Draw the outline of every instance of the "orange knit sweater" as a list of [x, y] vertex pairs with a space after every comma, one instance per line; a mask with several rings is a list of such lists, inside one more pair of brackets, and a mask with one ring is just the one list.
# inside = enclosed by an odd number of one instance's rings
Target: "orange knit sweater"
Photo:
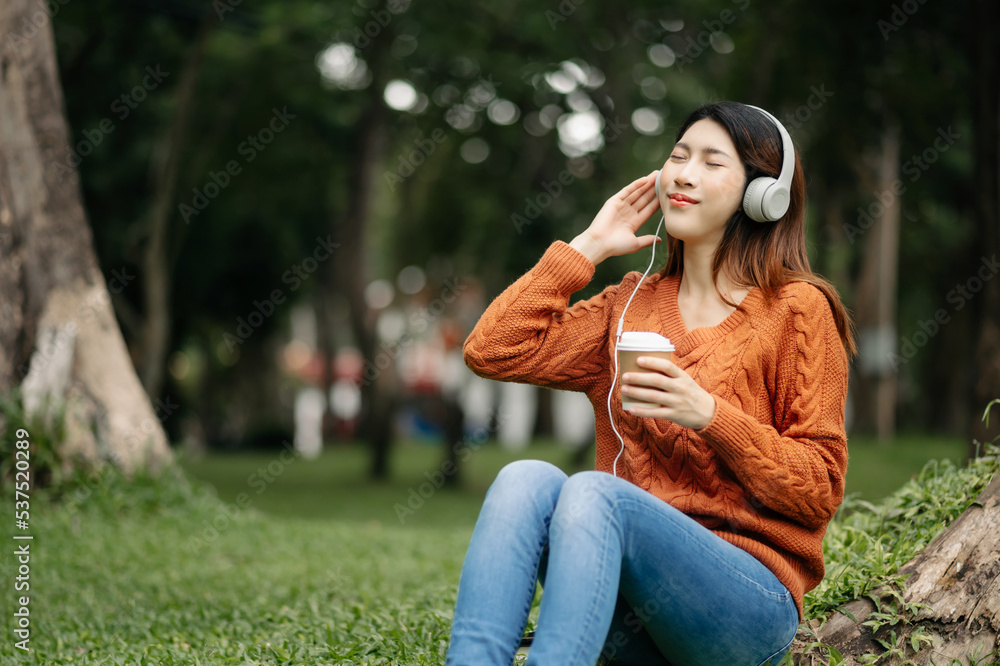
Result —
[[[614, 420], [626, 443], [617, 474], [674, 506], [763, 563], [793, 594], [801, 616], [803, 595], [818, 584], [824, 575], [822, 540], [828, 523], [842, 501], [847, 460], [844, 414], [848, 375], [847, 357], [825, 296], [809, 283], [788, 283], [768, 306], [759, 287], [751, 290], [736, 310], [717, 326], [687, 330], [677, 306], [678, 278], [647, 278], [629, 307], [623, 330], [656, 331], [675, 344], [674, 362], [716, 398], [716, 413], [707, 427], [697, 431], [663, 419], [641, 418], [622, 411], [618, 383], [611, 401]], [[551, 245], [537, 265], [494, 300], [464, 344], [464, 359], [479, 376], [585, 392], [593, 404], [596, 420], [596, 469], [609, 472], [621, 446], [610, 427], [607, 402], [614, 364], [612, 353], [617, 322], [640, 274], [632, 273], [592, 298], [568, 307], [569, 297], [592, 279], [595, 265], [561, 240]]]

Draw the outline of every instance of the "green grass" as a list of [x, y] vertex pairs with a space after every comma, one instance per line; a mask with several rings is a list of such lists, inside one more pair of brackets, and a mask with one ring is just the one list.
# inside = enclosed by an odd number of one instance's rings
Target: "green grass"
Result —
[[966, 457], [966, 443], [960, 438], [934, 437], [922, 435], [904, 435], [898, 436], [888, 444], [881, 444], [873, 437], [851, 436], [848, 445], [849, 459], [845, 493], [869, 501], [876, 501], [892, 493], [907, 481], [917, 476], [928, 460], [949, 460], [960, 465]]
[[827, 573], [822, 583], [805, 597], [805, 612], [808, 617], [817, 617], [848, 601], [865, 595], [878, 586], [901, 583], [895, 572], [919, 552], [949, 523], [971, 505], [1000, 468], [999, 448], [993, 447], [989, 455], [974, 460], [960, 467], [947, 460], [928, 462], [916, 477], [908, 481], [879, 503], [873, 503], [854, 497], [848, 498], [835, 520], [830, 523], [823, 545]]
[[[32, 652], [24, 656], [13, 647], [11, 613], [4, 613], [4, 642], [0, 649], [1, 663], [86, 664], [390, 664], [440, 664], [443, 660], [458, 574], [470, 531], [460, 528], [384, 528], [379, 525], [270, 516], [244, 511], [230, 518], [217, 500], [175, 478], [176, 496], [145, 502], [113, 479], [99, 485], [94, 495], [56, 506], [39, 498], [32, 503], [31, 614]], [[4, 580], [9, 580], [15, 565], [7, 547], [3, 556]], [[165, 495], [161, 483], [151, 484], [150, 497]], [[192, 546], [192, 534], [203, 538]]]
[[[517, 457], [540, 457], [568, 467], [569, 454], [548, 441], [517, 454], [506, 453], [488, 442], [468, 459], [461, 489], [432, 489], [434, 472], [441, 469], [440, 449], [428, 445], [402, 444], [394, 454], [392, 479], [379, 485], [367, 482], [367, 452], [356, 446], [331, 447], [320, 459], [311, 462], [271, 453], [215, 455], [182, 462], [187, 475], [125, 485], [115, 474], [93, 479], [58, 499], [38, 490], [31, 494], [31, 653], [23, 655], [12, 646], [13, 610], [4, 613], [4, 641], [0, 648], [0, 663], [66, 664], [443, 664], [461, 561], [485, 490], [502, 465]], [[890, 490], [889, 469], [901, 479], [911, 478], [923, 464], [925, 454], [961, 456], [961, 444], [928, 440], [885, 449], [852, 440], [848, 490], [873, 500]], [[852, 526], [827, 557], [851, 562], [824, 596], [812, 602], [817, 609], [852, 591], [874, 566], [865, 556], [870, 547]], [[401, 521], [394, 507], [404, 505], [423, 489], [423, 504]], [[8, 547], [0, 560], [3, 581], [11, 581], [17, 566]], [[908, 531], [895, 541], [908, 548], [931, 532], [925, 525], [913, 537]], [[4, 610], [14, 607], [13, 584], [5, 583]], [[856, 505], [859, 522], [864, 518], [865, 506]], [[10, 545], [10, 520], [3, 532]], [[7, 506], [13, 501], [8, 488], [4, 493]], [[925, 501], [911, 489], [911, 501]], [[858, 485], [866, 476], [867, 490]]]
[[[441, 526], [473, 525], [488, 486], [503, 465], [518, 458], [529, 457], [550, 461], [572, 473], [569, 452], [550, 441], [542, 439], [521, 452], [509, 453], [490, 441], [470, 453], [467, 465], [463, 466], [462, 490], [439, 489], [411, 515], [402, 511], [402, 523], [394, 507], [418, 504], [442, 467], [441, 447], [402, 441], [393, 451], [390, 480], [375, 484], [368, 479], [369, 453], [361, 446], [345, 444], [328, 447], [319, 459], [310, 461], [295, 459], [283, 464], [277, 452], [211, 454], [199, 460], [186, 460], [181, 463], [190, 475], [214, 485], [223, 501], [235, 502], [240, 493], [247, 493], [255, 509], [274, 515], [364, 522], [375, 521], [386, 525]], [[850, 441], [846, 493], [868, 501], [878, 501], [917, 475], [929, 459], [948, 459], [959, 464], [966, 453], [962, 440], [904, 435], [886, 447], [869, 438], [854, 437]], [[267, 474], [268, 464], [278, 473]]]
[[[304, 460], [286, 455], [284, 465], [278, 452], [212, 454], [200, 459], [182, 461], [183, 468], [193, 477], [211, 484], [225, 502], [235, 502], [241, 493], [248, 495], [253, 508], [277, 516], [289, 516], [360, 523], [376, 522], [387, 526], [438, 527], [472, 526], [489, 485], [503, 465], [519, 458], [529, 457], [547, 460], [570, 472], [571, 453], [547, 440], [518, 453], [507, 452], [491, 441], [470, 452], [462, 466], [460, 488], [441, 487], [443, 452], [440, 446], [410, 442], [399, 443], [392, 454], [390, 479], [375, 483], [369, 479], [369, 453], [362, 446], [351, 444], [330, 445], [317, 460]], [[268, 466], [277, 474], [268, 473]]]

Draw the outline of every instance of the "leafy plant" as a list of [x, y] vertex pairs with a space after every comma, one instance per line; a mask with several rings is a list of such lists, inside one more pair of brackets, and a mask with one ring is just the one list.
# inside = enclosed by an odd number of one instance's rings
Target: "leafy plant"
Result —
[[[17, 434], [19, 430], [29, 432], [29, 443], [30, 467], [32, 471], [32, 485], [36, 487], [61, 483], [63, 476], [63, 462], [58, 448], [65, 437], [65, 410], [58, 406], [50, 412], [46, 409], [39, 410], [38, 414], [29, 416], [24, 408], [22, 394], [16, 389], [10, 393], [0, 396], [0, 483], [5, 488], [12, 486], [15, 468], [15, 443], [19, 438]], [[43, 416], [47, 411], [52, 415], [47, 419]]]
[[[805, 597], [806, 619], [825, 618], [834, 609], [849, 615], [841, 606], [854, 599], [869, 598], [876, 608], [860, 623], [870, 630], [875, 641], [885, 650], [881, 653], [861, 655], [862, 664], [914, 663], [907, 659], [935, 641], [923, 625], [911, 629], [921, 610], [931, 610], [926, 604], [907, 603], [904, 598], [906, 577], [898, 574], [898, 569], [922, 550], [956, 518], [974, 503], [981, 492], [1000, 470], [1000, 446], [986, 442], [979, 450], [980, 455], [960, 469], [948, 460], [928, 462], [918, 476], [877, 505], [850, 496], [829, 526], [824, 542], [824, 554], [828, 572], [822, 583]], [[831, 665], [840, 663], [841, 655], [818, 639], [806, 649], [827, 649]], [[990, 408], [1000, 404], [999, 398], [988, 404], [982, 419], [988, 424]], [[976, 654], [970, 662], [980, 663]]]
[[970, 506], [1000, 468], [1000, 448], [992, 444], [985, 444], [982, 455], [961, 469], [949, 461], [930, 461], [916, 477], [877, 505], [852, 497], [847, 498], [834, 520], [830, 523], [824, 542], [824, 555], [828, 574], [819, 586], [806, 595], [804, 602], [806, 619], [821, 618], [849, 601], [864, 597], [881, 586], [901, 586], [905, 579], [896, 572], [918, 553], [952, 521]]

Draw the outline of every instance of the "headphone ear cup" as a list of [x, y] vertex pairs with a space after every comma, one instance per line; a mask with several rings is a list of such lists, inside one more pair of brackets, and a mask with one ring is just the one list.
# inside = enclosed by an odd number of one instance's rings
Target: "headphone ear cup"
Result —
[[762, 196], [768, 181], [774, 179], [766, 178], [756, 178], [748, 186], [745, 192], [743, 200], [743, 211], [753, 220], [759, 222], [764, 222], [761, 206]]
[[770, 187], [777, 183], [776, 179], [769, 177], [761, 177], [753, 180], [748, 186], [745, 192], [743, 200], [743, 208], [745, 213], [753, 220], [759, 222], [768, 222], [773, 221], [778, 218], [771, 218], [766, 215], [764, 207], [764, 200]]
[[765, 192], [762, 203], [762, 210], [764, 215], [768, 220], [773, 221], [779, 220], [787, 212], [790, 201], [790, 195], [788, 189], [776, 183]]
[[661, 177], [662, 169], [657, 172], [655, 183], [655, 193], [659, 201], [660, 198], [660, 181]]

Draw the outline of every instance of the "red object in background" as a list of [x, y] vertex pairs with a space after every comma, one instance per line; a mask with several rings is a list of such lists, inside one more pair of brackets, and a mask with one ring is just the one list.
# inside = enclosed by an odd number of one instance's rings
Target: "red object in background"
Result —
[[[289, 375], [312, 387], [321, 388], [324, 380], [324, 369], [327, 362], [326, 357], [318, 350], [313, 349], [301, 342], [292, 342], [283, 349], [281, 356], [281, 367]], [[330, 366], [334, 385], [348, 383], [356, 387], [361, 382], [363, 367], [363, 360], [359, 351], [349, 347], [339, 348]], [[336, 408], [324, 412], [322, 428], [324, 439], [349, 440], [355, 436], [358, 420], [356, 416], [352, 418], [344, 418], [335, 414]]]
[[[323, 380], [323, 373], [326, 360], [321, 351], [312, 349], [301, 343], [289, 343], [282, 352], [281, 365], [283, 370], [290, 375], [310, 385], [318, 387], [322, 386]], [[343, 347], [338, 349], [331, 365], [333, 381], [344, 379], [356, 384], [360, 382], [363, 368], [363, 361], [359, 351], [351, 347]]]
[[334, 374], [334, 379], [345, 379], [358, 384], [361, 380], [363, 368], [363, 360], [361, 356], [360, 351], [352, 347], [341, 347], [336, 353], [333, 366]]
[[464, 338], [460, 325], [455, 320], [443, 320], [440, 327], [441, 335], [444, 344], [445, 352], [450, 351], [461, 346], [464, 342]]

